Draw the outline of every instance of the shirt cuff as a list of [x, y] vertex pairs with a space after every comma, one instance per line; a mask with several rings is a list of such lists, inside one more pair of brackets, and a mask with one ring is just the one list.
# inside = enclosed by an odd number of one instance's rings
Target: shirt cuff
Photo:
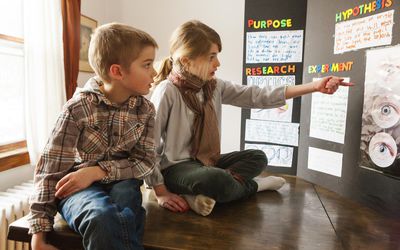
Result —
[[39, 219], [34, 219], [29, 221], [29, 229], [28, 234], [34, 234], [40, 232], [49, 232], [53, 230], [53, 223], [48, 220], [49, 219], [41, 218], [37, 218]]
[[145, 182], [147, 186], [151, 188], [158, 185], [163, 184], [164, 184], [164, 179], [162, 174], [158, 168], [157, 166], [156, 166], [151, 174], [145, 177]]
[[104, 184], [106, 184], [112, 182], [116, 180], [116, 175], [115, 170], [112, 166], [112, 164], [108, 161], [104, 161], [102, 162], [98, 162], [98, 164], [102, 170], [104, 170], [106, 173], [106, 175], [102, 178], [100, 182]]

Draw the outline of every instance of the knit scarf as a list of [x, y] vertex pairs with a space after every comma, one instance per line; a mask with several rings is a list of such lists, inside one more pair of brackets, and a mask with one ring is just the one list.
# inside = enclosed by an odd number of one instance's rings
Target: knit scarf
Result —
[[[216, 80], [214, 79], [207, 81], [203, 81], [198, 77], [185, 71], [180, 71], [173, 69], [168, 77], [169, 80], [178, 88], [185, 103], [193, 112], [195, 116], [192, 128], [192, 136], [191, 140], [192, 144], [191, 157], [200, 161], [206, 166], [215, 166], [220, 156], [220, 138], [217, 118], [212, 100], [213, 98], [213, 93], [216, 87]], [[203, 102], [199, 101], [196, 95], [201, 89], [203, 90], [204, 100]]]

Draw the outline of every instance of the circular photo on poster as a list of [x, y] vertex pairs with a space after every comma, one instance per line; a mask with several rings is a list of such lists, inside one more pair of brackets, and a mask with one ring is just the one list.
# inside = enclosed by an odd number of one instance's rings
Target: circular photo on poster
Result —
[[399, 121], [400, 117], [400, 105], [399, 100], [393, 96], [378, 96], [374, 101], [373, 103], [371, 115], [375, 123], [382, 128], [388, 128], [392, 127]]
[[369, 143], [369, 155], [374, 164], [382, 168], [386, 168], [393, 164], [397, 154], [397, 148], [396, 143], [392, 136], [383, 132], [381, 132], [374, 135], [371, 139]]

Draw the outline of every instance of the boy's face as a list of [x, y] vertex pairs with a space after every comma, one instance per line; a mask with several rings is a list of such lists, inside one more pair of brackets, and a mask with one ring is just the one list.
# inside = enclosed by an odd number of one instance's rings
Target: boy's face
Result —
[[126, 70], [122, 70], [123, 77], [122, 82], [123, 87], [132, 95], [144, 95], [148, 94], [150, 89], [153, 82], [153, 78], [156, 74], [153, 64], [155, 57], [155, 48], [152, 46], [146, 46], [140, 53], [138, 58], [133, 61], [130, 66], [128, 73]]

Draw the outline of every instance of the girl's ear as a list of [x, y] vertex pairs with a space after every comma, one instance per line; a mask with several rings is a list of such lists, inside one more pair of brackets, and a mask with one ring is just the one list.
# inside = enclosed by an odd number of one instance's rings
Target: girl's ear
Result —
[[190, 60], [187, 56], [183, 56], [179, 58], [179, 60], [181, 64], [184, 68], [188, 68], [190, 64]]
[[115, 64], [113, 64], [110, 66], [109, 73], [111, 79], [120, 80], [122, 79], [122, 70], [121, 65]]

